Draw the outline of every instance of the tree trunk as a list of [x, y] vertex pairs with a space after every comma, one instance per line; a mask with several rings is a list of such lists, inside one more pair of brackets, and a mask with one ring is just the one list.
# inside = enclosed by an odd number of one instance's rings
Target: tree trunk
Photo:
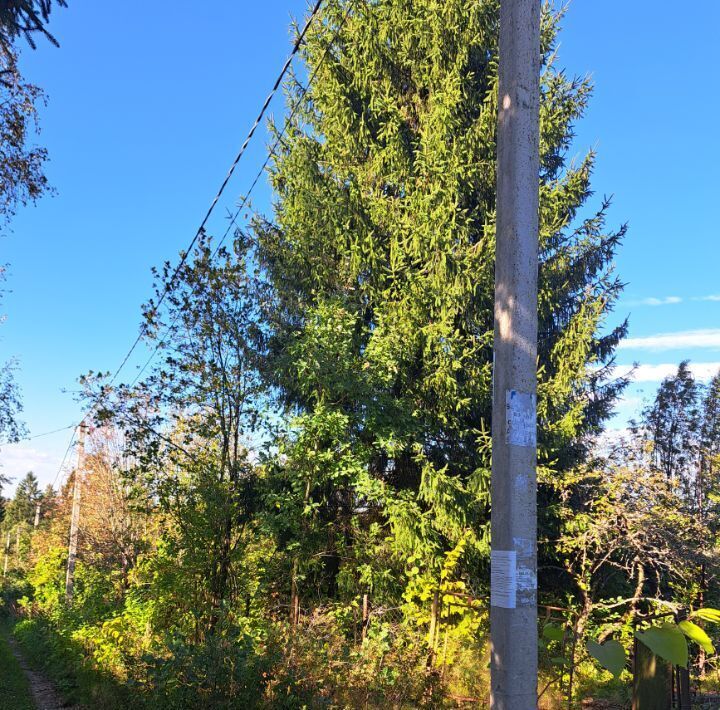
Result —
[[[299, 554], [296, 554], [293, 561], [291, 584], [290, 609], [290, 620], [292, 626], [296, 626], [299, 621], [300, 609], [298, 588], [297, 584], [297, 580], [299, 565]], [[307, 480], [304, 496], [303, 507], [306, 508], [310, 495], [310, 480]], [[304, 521], [302, 527], [304, 533], [305, 527]]]
[[223, 603], [227, 597], [227, 593], [230, 565], [230, 558], [232, 538], [232, 519], [230, 514], [227, 514], [224, 524], [217, 568], [217, 572], [214, 578], [211, 590], [211, 596], [212, 610], [209, 622], [209, 631], [212, 632], [215, 628], [220, 618], [221, 610]]
[[[705, 527], [704, 503], [704, 490], [703, 492], [705, 462], [703, 456], [701, 458], [698, 474], [697, 489], [697, 500], [699, 520], [702, 526]], [[700, 585], [698, 597], [698, 605], [701, 609], [704, 605], [704, 597], [706, 589], [706, 566], [703, 560], [700, 569]], [[702, 646], [699, 650], [698, 661], [698, 671], [700, 680], [705, 678], [706, 655]]]

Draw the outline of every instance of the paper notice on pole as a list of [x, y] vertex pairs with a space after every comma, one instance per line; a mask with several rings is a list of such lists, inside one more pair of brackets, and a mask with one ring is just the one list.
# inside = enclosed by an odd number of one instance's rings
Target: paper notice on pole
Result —
[[528, 447], [534, 447], [536, 443], [536, 400], [534, 394], [521, 392], [514, 390], [506, 390], [506, 443], [510, 445]]
[[491, 550], [491, 606], [512, 609], [516, 608], [517, 580], [517, 563], [515, 551]]

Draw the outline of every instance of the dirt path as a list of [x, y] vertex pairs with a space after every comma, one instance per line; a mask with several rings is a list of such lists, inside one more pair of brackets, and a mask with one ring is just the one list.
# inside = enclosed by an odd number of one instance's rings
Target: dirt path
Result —
[[41, 674], [34, 670], [28, 665], [13, 638], [10, 635], [7, 639], [9, 645], [21, 668], [28, 680], [33, 698], [38, 710], [71, 710], [64, 703], [55, 689], [54, 685], [46, 678]]

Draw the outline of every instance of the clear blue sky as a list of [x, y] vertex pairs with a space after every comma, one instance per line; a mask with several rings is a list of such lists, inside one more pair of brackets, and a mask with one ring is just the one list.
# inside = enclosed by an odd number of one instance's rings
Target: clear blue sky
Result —
[[[176, 2], [101, 2], [70, 0], [70, 8], [53, 12], [51, 29], [63, 45], [59, 50], [40, 40], [38, 51], [24, 50], [21, 64], [26, 77], [46, 90], [50, 102], [42, 111], [41, 143], [51, 152], [47, 175], [59, 194], [19, 213], [11, 235], [1, 241], [2, 261], [11, 264], [0, 344], [0, 358], [18, 357], [27, 423], [33, 435], [74, 422], [81, 414], [70, 393], [79, 374], [90, 369], [113, 370], [137, 334], [140, 304], [151, 294], [150, 269], [187, 245], [289, 51], [289, 18], [304, 13], [304, 0]], [[720, 23], [720, 4], [707, 0], [678, 8], [667, 3], [577, 0], [570, 5], [561, 37], [560, 64], [573, 74], [593, 74], [596, 90], [588, 115], [577, 128], [577, 155], [594, 145], [599, 153], [594, 185], [598, 197], [614, 194], [611, 223], [630, 222], [630, 231], [617, 261], [618, 275], [629, 284], [620, 311], [631, 314], [631, 342], [617, 354], [619, 363], [641, 362], [639, 381], [631, 389], [616, 424], [652, 392], [658, 378], [686, 356], [697, 362], [700, 375], [720, 365], [720, 280], [717, 275], [717, 204], [720, 191], [720, 146], [716, 126], [720, 108], [720, 74], [716, 70], [716, 29]], [[20, 476], [31, 466], [45, 483], [53, 479], [69, 437], [67, 432], [3, 448], [0, 458], [6, 474]], [[247, 187], [262, 161], [267, 137], [263, 130], [239, 168], [211, 230], [224, 226], [223, 213]], [[268, 205], [268, 189], [261, 189], [254, 203], [261, 209]], [[273, 112], [282, 112], [282, 100], [275, 100]]]

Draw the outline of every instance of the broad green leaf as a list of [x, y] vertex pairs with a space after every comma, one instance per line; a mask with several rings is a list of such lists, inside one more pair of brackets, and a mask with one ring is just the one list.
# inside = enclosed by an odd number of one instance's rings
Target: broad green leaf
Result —
[[714, 623], [720, 623], [720, 610], [712, 608], [702, 608], [696, 610], [690, 614], [690, 618], [698, 618], [702, 620]]
[[687, 667], [688, 659], [688, 649], [687, 642], [683, 633], [676, 624], [664, 624], [657, 627], [651, 627], [642, 632], [636, 632], [636, 637], [656, 655], [678, 666]]
[[678, 623], [679, 628], [683, 631], [687, 638], [701, 646], [708, 654], [714, 654], [715, 650], [711, 640], [707, 634], [703, 629], [692, 622], [687, 620], [683, 620]]
[[549, 623], [544, 625], [542, 632], [544, 637], [551, 641], [562, 641], [564, 636], [564, 630], [560, 626], [553, 624]]
[[586, 645], [588, 651], [593, 658], [604, 668], [611, 672], [615, 678], [619, 677], [626, 663], [626, 655], [625, 650], [619, 642], [614, 640], [609, 640], [602, 644], [589, 640]]

